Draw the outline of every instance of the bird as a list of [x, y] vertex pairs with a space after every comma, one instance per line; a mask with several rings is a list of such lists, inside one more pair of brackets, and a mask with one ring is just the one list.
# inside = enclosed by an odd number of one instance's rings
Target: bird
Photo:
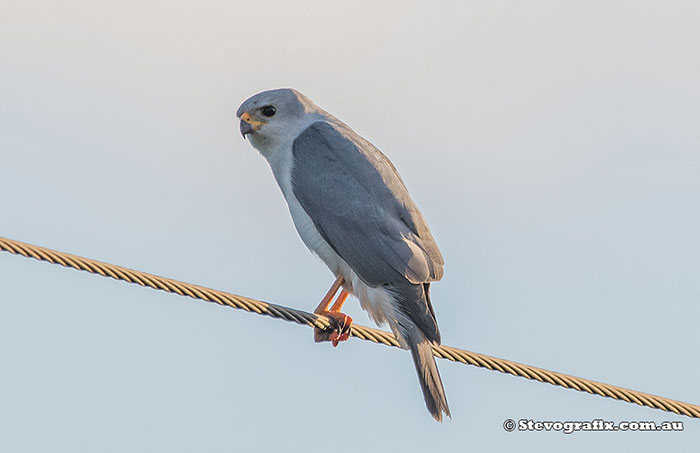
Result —
[[295, 227], [304, 244], [325, 263], [336, 279], [313, 313], [329, 317], [332, 325], [327, 329], [314, 328], [315, 342], [330, 341], [335, 346], [348, 339], [352, 319], [340, 311], [349, 295], [354, 295], [373, 321], [379, 325], [388, 324], [403, 349], [410, 350], [428, 412], [440, 423], [444, 414], [451, 418], [442, 380], [431, 347], [442, 342], [430, 296], [430, 284], [443, 278], [444, 259], [424, 219], [392, 162], [370, 142], [298, 91], [289, 87], [259, 92], [241, 103], [236, 113], [241, 134], [267, 161], [286, 201]]

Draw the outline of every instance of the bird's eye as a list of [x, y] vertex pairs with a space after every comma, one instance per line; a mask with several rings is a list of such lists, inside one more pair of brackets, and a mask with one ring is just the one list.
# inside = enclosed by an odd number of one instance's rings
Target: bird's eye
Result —
[[274, 116], [276, 112], [276, 108], [274, 106], [270, 105], [265, 107], [262, 110], [262, 114], [266, 117], [270, 117]]

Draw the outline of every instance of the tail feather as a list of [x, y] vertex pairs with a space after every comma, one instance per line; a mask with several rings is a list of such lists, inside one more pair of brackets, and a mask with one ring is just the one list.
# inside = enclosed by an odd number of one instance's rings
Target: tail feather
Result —
[[431, 343], [416, 325], [403, 329], [404, 337], [410, 349], [427, 408], [430, 413], [438, 422], [442, 421], [443, 413], [451, 418], [451, 414], [448, 405], [444, 389], [434, 356], [432, 350]]

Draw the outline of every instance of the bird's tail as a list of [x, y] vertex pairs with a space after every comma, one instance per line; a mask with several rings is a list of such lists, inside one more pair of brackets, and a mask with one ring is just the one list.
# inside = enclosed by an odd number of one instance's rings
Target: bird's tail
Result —
[[401, 330], [410, 349], [427, 408], [430, 413], [437, 421], [441, 422], [443, 413], [449, 417], [451, 416], [444, 389], [432, 350], [431, 343], [415, 324]]

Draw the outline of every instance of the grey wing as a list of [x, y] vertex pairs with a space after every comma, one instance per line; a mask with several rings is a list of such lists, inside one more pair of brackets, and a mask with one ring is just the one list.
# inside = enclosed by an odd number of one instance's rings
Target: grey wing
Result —
[[341, 258], [347, 262], [361, 279], [370, 286], [407, 282], [415, 284], [437, 280], [442, 277], [444, 260], [420, 212], [411, 199], [403, 183], [391, 162], [370, 143], [343, 127], [325, 122], [316, 122], [304, 131], [293, 143], [294, 164], [292, 171], [292, 186], [294, 194], [321, 234]]

